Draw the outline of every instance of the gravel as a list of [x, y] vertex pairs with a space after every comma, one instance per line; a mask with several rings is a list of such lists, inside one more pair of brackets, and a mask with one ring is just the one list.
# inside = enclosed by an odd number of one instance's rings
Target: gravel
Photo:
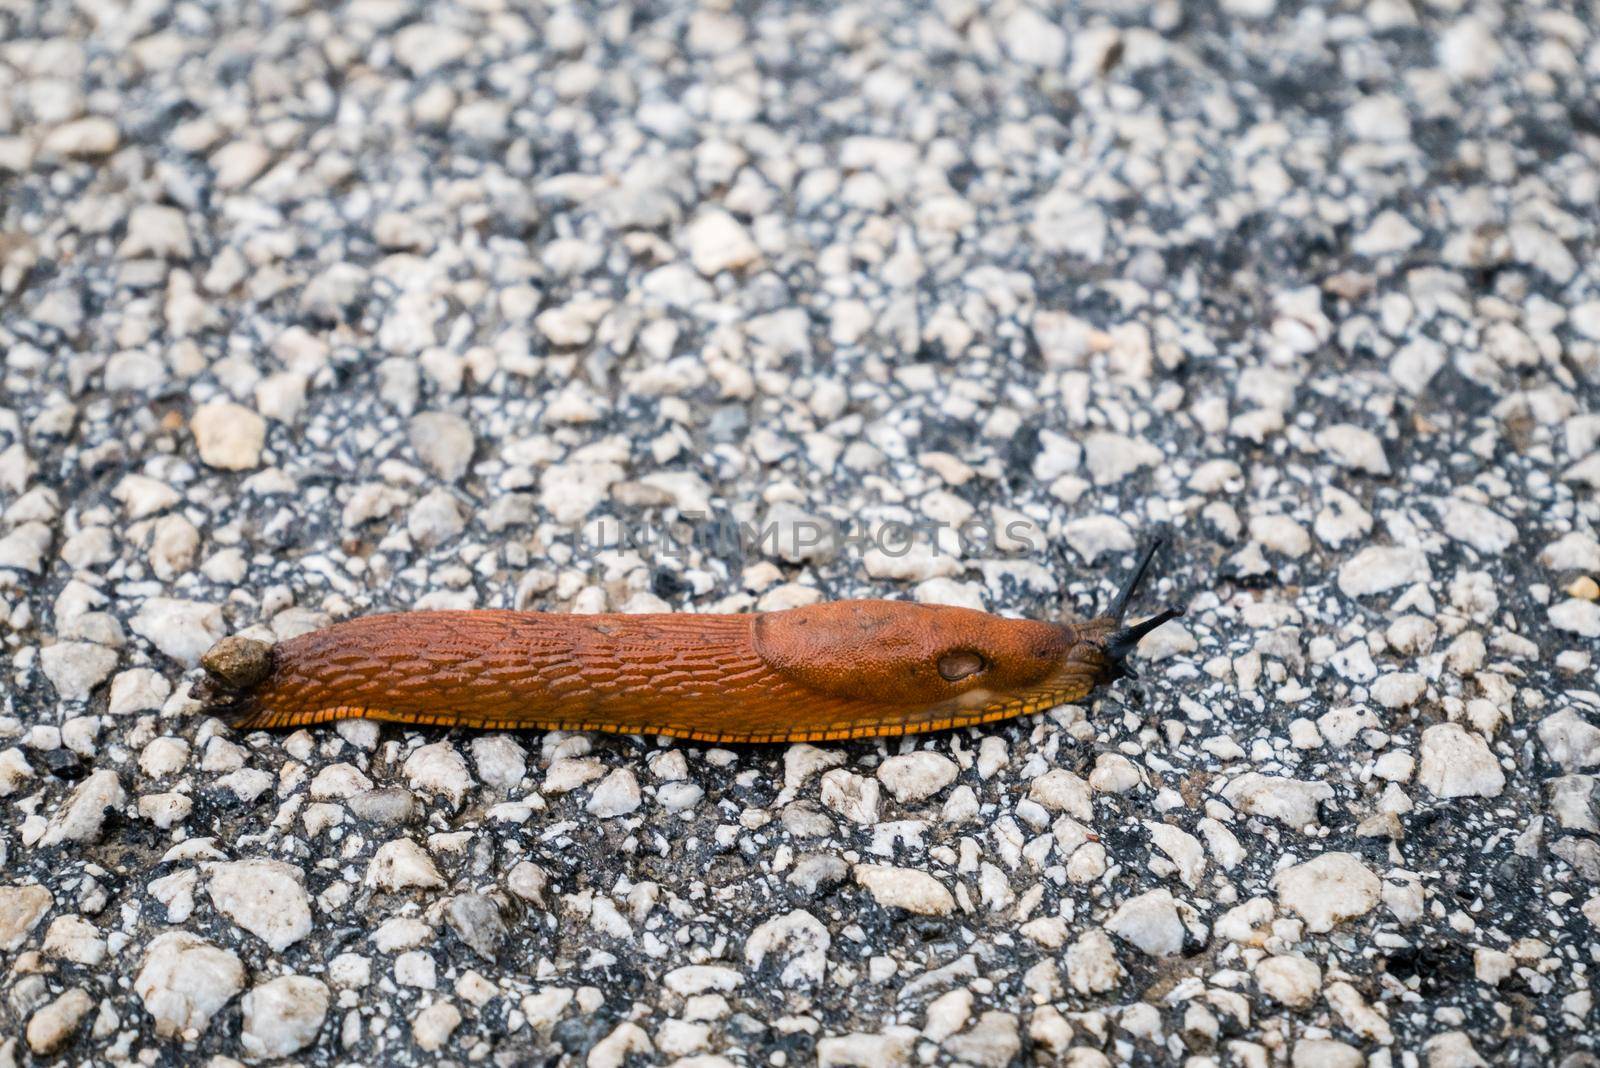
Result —
[[[1600, 138], [1600, 39], [1584, 12], [1535, 3], [920, 4], [551, 6], [470, 3], [66, 4], [0, 4], [0, 953], [0, 1064], [205, 1062], [780, 1065], [1006, 1064], [1584, 1065], [1600, 1054], [1593, 992], [1600, 925]], [[1135, 611], [1181, 600], [1189, 614], [1146, 640], [1131, 678], [1078, 705], [982, 729], [882, 742], [726, 749], [625, 737], [408, 731], [364, 722], [246, 735], [197, 713], [192, 668], [226, 634], [269, 643], [367, 612], [414, 608], [748, 611], [875, 595], [1046, 618], [1100, 609], [1140, 544], [1168, 541]], [[604, 532], [690, 522], [699, 513], [784, 534], [761, 544], [602, 545]], [[912, 549], [796, 535], [837, 524], [922, 527]]]

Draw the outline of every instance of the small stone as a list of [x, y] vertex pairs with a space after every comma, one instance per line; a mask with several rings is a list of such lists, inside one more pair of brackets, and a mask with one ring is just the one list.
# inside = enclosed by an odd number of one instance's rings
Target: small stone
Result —
[[1551, 625], [1559, 630], [1589, 638], [1600, 637], [1600, 602], [1573, 597], [1550, 606], [1547, 614]]
[[1031, 5], [1021, 5], [1004, 22], [1000, 36], [1006, 51], [1017, 61], [1042, 69], [1055, 70], [1062, 66], [1067, 56], [1068, 38], [1062, 26], [1048, 19]]
[[276, 860], [251, 859], [211, 866], [209, 874], [208, 890], [214, 906], [237, 925], [255, 935], [277, 953], [311, 934], [312, 922], [309, 901], [303, 885], [303, 872], [296, 866]]
[[252, 989], [242, 998], [243, 1023], [239, 1042], [248, 1055], [255, 1058], [273, 1059], [290, 1055], [312, 1044], [321, 1030], [330, 1002], [330, 989], [320, 980], [298, 975], [286, 975], [275, 978]]
[[1422, 232], [1398, 212], [1387, 210], [1376, 216], [1363, 232], [1356, 236], [1351, 246], [1356, 255], [1372, 257], [1383, 256], [1404, 252], [1414, 247], [1422, 237]]
[[234, 954], [184, 931], [174, 931], [158, 935], [149, 945], [140, 971], [134, 982], [134, 989], [155, 1021], [157, 1034], [164, 1038], [203, 1033], [213, 1015], [243, 989], [245, 970]]
[[19, 748], [13, 747], [0, 751], [0, 797], [8, 797], [22, 789], [34, 776], [34, 771]]
[[805, 910], [796, 909], [759, 925], [751, 931], [745, 943], [745, 960], [754, 968], [760, 968], [770, 955], [785, 960], [778, 977], [785, 989], [798, 985], [814, 985], [823, 981], [827, 964], [827, 952], [831, 944], [831, 936], [826, 926]]
[[190, 572], [200, 544], [200, 536], [197, 528], [182, 515], [167, 515], [156, 521], [148, 554], [148, 559], [156, 576], [163, 580], [171, 580]]
[[159, 829], [169, 829], [185, 821], [194, 809], [192, 799], [186, 795], [172, 792], [144, 794], [138, 798], [137, 808], [140, 818], [148, 820]]
[[414, 840], [402, 838], [385, 843], [378, 848], [369, 864], [366, 876], [367, 885], [386, 891], [397, 891], [412, 888], [431, 889], [446, 886], [445, 882], [430, 856]]
[[917, 1035], [916, 1031], [907, 1027], [892, 1027], [881, 1033], [853, 1033], [822, 1038], [816, 1044], [816, 1068], [903, 1068], [908, 1065]]
[[820, 798], [823, 805], [860, 826], [870, 826], [876, 823], [879, 817], [880, 795], [879, 783], [874, 779], [867, 779], [836, 767], [822, 775], [820, 787]]
[[243, 189], [255, 181], [272, 161], [272, 152], [259, 142], [248, 140], [237, 140], [228, 143], [215, 152], [210, 158], [217, 188], [227, 193]]
[[[1169, 859], [1186, 885], [1192, 888], [1197, 887], [1207, 864], [1205, 850], [1197, 838], [1175, 825], [1146, 820], [1144, 824], [1150, 834], [1152, 843]], [[1154, 870], [1165, 870], [1157, 865]]]
[[1295, 1043], [1289, 1068], [1362, 1068], [1368, 1062], [1360, 1050], [1346, 1043], [1335, 1040], [1302, 1038]]
[[588, 344], [592, 339], [594, 331], [592, 309], [580, 302], [548, 309], [535, 317], [535, 326], [551, 345], [559, 349], [572, 349]]
[[1137, 766], [1126, 757], [1116, 753], [1102, 753], [1097, 758], [1088, 780], [1089, 784], [1097, 793], [1120, 794], [1133, 790], [1142, 784], [1144, 778]]
[[89, 116], [65, 123], [51, 131], [40, 144], [40, 155], [46, 158], [94, 158], [108, 155], [116, 150], [120, 143], [120, 132], [116, 124], [109, 119], [98, 116]]
[[102, 834], [108, 810], [119, 809], [128, 801], [116, 771], [102, 769], [91, 774], [82, 781], [52, 817], [39, 844], [45, 848], [69, 841], [91, 843], [98, 841]]
[[924, 750], [888, 758], [878, 767], [877, 778], [896, 800], [902, 804], [923, 800], [936, 794], [955, 780], [959, 771], [955, 762], [942, 755]]
[[1086, 822], [1093, 818], [1093, 791], [1090, 785], [1077, 775], [1064, 769], [1056, 768], [1048, 771], [1034, 779], [1029, 788], [1028, 797], [1051, 812], [1064, 813]]
[[199, 407], [191, 418], [190, 425], [202, 461], [209, 466], [223, 470], [236, 471], [248, 470], [259, 466], [265, 441], [266, 424], [264, 419], [252, 410], [230, 402], [212, 402]]
[[42, 522], [24, 522], [0, 539], [0, 567], [36, 574], [41, 573], [54, 536], [50, 526]]
[[1093, 262], [1101, 261], [1105, 254], [1109, 231], [1106, 214], [1095, 202], [1080, 195], [1072, 185], [1060, 183], [1050, 189], [1035, 201], [1028, 233], [1043, 252], [1063, 253]]
[[1478, 81], [1492, 76], [1505, 55], [1494, 31], [1480, 17], [1466, 15], [1452, 20], [1437, 38], [1436, 51], [1441, 66], [1457, 81]]
[[314, 801], [325, 801], [351, 798], [364, 791], [372, 788], [372, 781], [354, 765], [342, 762], [327, 766], [317, 773], [310, 783], [309, 796]]
[[1368, 546], [1341, 566], [1337, 580], [1340, 591], [1349, 597], [1361, 597], [1416, 583], [1426, 583], [1432, 580], [1432, 574], [1426, 557], [1420, 549], [1396, 546]]
[[[1477, 1052], [1469, 1036], [1465, 1032], [1453, 1031], [1435, 1035], [1426, 1042], [1423, 1047], [1426, 1068], [1488, 1068], [1488, 1063]], [[1571, 1063], [1570, 1059], [1562, 1063]]]
[[672, 970], [662, 977], [662, 984], [674, 994], [687, 997], [711, 991], [730, 992], [743, 982], [743, 977], [737, 969], [719, 965], [687, 965]]
[[1338, 748], [1346, 747], [1356, 740], [1364, 730], [1380, 728], [1380, 721], [1365, 705], [1337, 707], [1317, 719], [1318, 730], [1325, 742]]
[[446, 913], [446, 920], [450, 927], [464, 943], [486, 960], [493, 962], [496, 958], [499, 947], [509, 934], [498, 905], [490, 898], [477, 894], [462, 894], [452, 899]]
[[164, 205], [146, 204], [135, 208], [129, 216], [127, 234], [118, 250], [118, 255], [126, 259], [147, 256], [170, 259], [187, 260], [193, 255], [193, 247], [184, 214], [180, 209]]
[[106, 361], [104, 384], [107, 392], [147, 393], [154, 392], [166, 381], [168, 372], [164, 363], [154, 355], [138, 351], [126, 351], [115, 354]]
[[489, 787], [502, 790], [511, 790], [519, 785], [527, 773], [526, 753], [510, 736], [498, 733], [478, 736], [471, 741], [472, 756], [480, 780]]
[[1120, 983], [1124, 973], [1117, 958], [1114, 944], [1105, 931], [1099, 928], [1092, 928], [1085, 932], [1068, 948], [1065, 957], [1069, 985], [1077, 992], [1084, 995], [1107, 992], [1115, 989]]
[[129, 624], [134, 633], [146, 639], [163, 654], [187, 667], [195, 667], [207, 651], [226, 634], [226, 626], [220, 609], [217, 605], [164, 597], [152, 597], [144, 602]]
[[1255, 973], [1257, 984], [1264, 994], [1291, 1008], [1305, 1008], [1313, 1002], [1321, 990], [1321, 970], [1314, 962], [1298, 956], [1281, 955], [1266, 958], [1256, 965]]
[[[1068, 1064], [1067, 1058], [1074, 1033], [1072, 1026], [1061, 1012], [1052, 1005], [1046, 1004], [1035, 1009], [1029, 1021], [1029, 1038], [1039, 1050], [1048, 1056], [1058, 1058], [1057, 1063]], [[1084, 1050], [1104, 1058], [1099, 1051]], [[1088, 1068], [1086, 1064], [1078, 1063], [1074, 1068]]]
[[1584, 720], [1572, 708], [1566, 708], [1542, 720], [1538, 728], [1539, 739], [1549, 759], [1570, 772], [1600, 765], [1600, 729]]
[[162, 736], [151, 740], [140, 753], [139, 768], [145, 775], [157, 780], [175, 775], [189, 765], [190, 748], [187, 742], [178, 737]]
[[1539, 560], [1544, 567], [1557, 571], [1575, 571], [1600, 572], [1600, 540], [1579, 532], [1574, 532], [1565, 535], [1549, 545], [1540, 553]]
[[1322, 494], [1323, 506], [1317, 516], [1314, 528], [1323, 544], [1338, 547], [1363, 536], [1373, 528], [1373, 516], [1369, 515], [1356, 498], [1329, 485]]
[[1444, 798], [1471, 796], [1495, 797], [1500, 795], [1505, 785], [1505, 774], [1484, 738], [1453, 723], [1442, 723], [1428, 727], [1422, 735], [1418, 781], [1435, 795]]
[[475, 449], [475, 437], [469, 423], [460, 416], [444, 412], [422, 412], [412, 418], [409, 425], [409, 441], [422, 462], [439, 477], [449, 483], [456, 482], [466, 473]]
[[444, 544], [458, 535], [466, 528], [467, 518], [460, 503], [449, 490], [437, 488], [419, 498], [406, 513], [406, 530], [420, 546], [431, 548]]
[[813, 774], [842, 764], [845, 759], [843, 754], [831, 749], [824, 749], [805, 743], [788, 745], [784, 753], [784, 789], [789, 790], [799, 789]]
[[1063, 529], [1062, 535], [1068, 546], [1088, 564], [1093, 565], [1100, 557], [1131, 551], [1137, 547], [1137, 539], [1125, 523], [1113, 516], [1090, 516], [1068, 522]]
[[1362, 916], [1373, 908], [1379, 899], [1381, 888], [1380, 880], [1362, 864], [1359, 858], [1348, 852], [1328, 852], [1279, 872], [1274, 878], [1273, 884], [1281, 903], [1302, 917], [1311, 933], [1325, 933], [1344, 920]]
[[218, 778], [214, 784], [217, 788], [229, 790], [244, 804], [252, 803], [274, 785], [274, 777], [264, 770], [249, 768], [242, 768], [229, 774]]
[[135, 520], [159, 513], [173, 506], [183, 499], [181, 495], [166, 483], [156, 479], [136, 474], [130, 474], [123, 477], [112, 491], [112, 496], [123, 505], [128, 518]]
[[266, 417], [286, 425], [292, 425], [297, 421], [306, 404], [307, 376], [297, 372], [281, 372], [267, 377], [257, 384], [254, 393], [257, 410]]
[[943, 1043], [943, 1048], [960, 1063], [988, 1068], [1003, 1068], [1014, 1063], [1021, 1050], [1018, 1019], [1011, 1013], [993, 1010], [983, 1013], [976, 1024], [967, 1032], [953, 1036]]
[[471, 36], [454, 27], [428, 22], [418, 22], [401, 29], [394, 37], [394, 55], [414, 76], [425, 76], [468, 55], [473, 43]]
[[56, 691], [58, 698], [64, 701], [86, 701], [116, 666], [118, 657], [114, 650], [89, 642], [58, 642], [41, 650], [40, 659], [42, 669]]
[[1486, 506], [1457, 498], [1441, 498], [1437, 503], [1442, 528], [1448, 537], [1469, 545], [1483, 553], [1501, 554], [1519, 539], [1516, 525]]
[[351, 812], [356, 818], [387, 826], [397, 826], [410, 822], [416, 814], [417, 804], [415, 797], [409, 790], [398, 787], [364, 790], [350, 797], [347, 803]]
[[1376, 679], [1369, 688], [1372, 698], [1383, 707], [1390, 709], [1399, 709], [1409, 707], [1417, 702], [1426, 691], [1426, 679], [1421, 674], [1414, 672], [1394, 672]]
[[1141, 469], [1159, 464], [1165, 458], [1160, 448], [1141, 438], [1133, 438], [1108, 432], [1096, 432], [1089, 435], [1084, 447], [1085, 461], [1095, 484], [1104, 486], [1119, 482]]
[[1369, 430], [1350, 424], [1335, 424], [1320, 431], [1316, 438], [1316, 445], [1338, 465], [1379, 476], [1387, 476], [1392, 472], [1380, 439]]
[[412, 1036], [418, 1047], [427, 1052], [433, 1053], [443, 1048], [462, 1021], [463, 1017], [459, 1009], [450, 1001], [440, 1001], [427, 1006], [412, 1021]]
[[1223, 796], [1229, 803], [1250, 814], [1278, 820], [1294, 830], [1301, 830], [1310, 825], [1319, 823], [1318, 805], [1335, 797], [1333, 789], [1325, 783], [1262, 775], [1255, 772], [1247, 772], [1231, 781], [1223, 790]]
[[550, 794], [565, 794], [601, 777], [606, 773], [604, 765], [597, 759], [592, 757], [562, 758], [552, 760], [546, 771], [542, 787], [544, 792]]
[[926, 1021], [923, 1031], [924, 1035], [935, 1041], [940, 1041], [960, 1031], [967, 1023], [970, 1018], [973, 1000], [972, 992], [963, 988], [947, 992], [929, 1003], [926, 1014]]
[[1394, 1036], [1386, 1016], [1368, 1005], [1358, 990], [1350, 983], [1343, 981], [1334, 981], [1323, 992], [1324, 1000], [1339, 1016], [1348, 1028], [1365, 1037], [1371, 1038], [1384, 1045], [1392, 1044]]
[[20, 948], [32, 930], [53, 905], [54, 897], [44, 886], [28, 885], [17, 887], [5, 886], [0, 888], [0, 949], [10, 953]]
[[506, 877], [506, 887], [511, 893], [524, 900], [543, 905], [549, 876], [537, 865], [529, 861], [519, 861]]
[[[1039, 453], [1033, 458], [1032, 471], [1035, 478], [1042, 483], [1051, 483], [1061, 477], [1077, 470], [1082, 461], [1082, 446], [1072, 438], [1047, 429], [1040, 432], [1038, 443]], [[1097, 534], [1091, 533], [1091, 537], [1105, 538], [1115, 536], [1112, 527], [1102, 524]], [[1118, 520], [1117, 526], [1126, 529]]]
[[608, 774], [593, 790], [585, 808], [589, 813], [603, 819], [627, 815], [637, 810], [642, 802], [641, 788], [634, 773], [626, 768], [617, 768]]
[[642, 1060], [655, 1050], [647, 1033], [635, 1023], [621, 1022], [610, 1033], [592, 1048], [586, 1061], [586, 1068], [623, 1068], [632, 1061]]
[[419, 747], [405, 760], [403, 770], [412, 789], [425, 794], [443, 795], [448, 798], [453, 806], [459, 807], [475, 784], [465, 761], [452, 744], [446, 740]]
[[1184, 943], [1185, 927], [1178, 913], [1175, 900], [1170, 892], [1164, 889], [1157, 889], [1127, 900], [1115, 911], [1106, 924], [1106, 929], [1151, 956], [1164, 956], [1181, 952]]
[[45, 936], [42, 951], [46, 957], [92, 966], [97, 966], [105, 960], [108, 949], [106, 940], [95, 926], [78, 916], [64, 915], [56, 918], [51, 924]]
[[857, 864], [853, 870], [855, 881], [861, 886], [881, 905], [924, 915], [947, 915], [954, 911], [955, 905], [954, 899], [944, 885], [927, 873], [913, 869], [881, 865]]
[[711, 277], [728, 270], [740, 270], [753, 264], [760, 258], [760, 251], [742, 225], [727, 212], [715, 209], [706, 209], [698, 214], [684, 229], [683, 238], [693, 267], [703, 275]]
[[1281, 515], [1263, 515], [1252, 518], [1249, 525], [1250, 537], [1268, 550], [1291, 559], [1299, 559], [1311, 550], [1311, 538], [1302, 526], [1289, 517]]
[[79, 1024], [94, 1006], [94, 999], [82, 988], [72, 987], [41, 1008], [29, 1019], [26, 1029], [26, 1038], [29, 1048], [36, 1054], [43, 1056], [52, 1054], [67, 1045], [74, 1036]]
[[[437, 964], [433, 954], [420, 950], [399, 953], [396, 957], [393, 972], [394, 981], [398, 984], [424, 990], [432, 990], [437, 988]], [[420, 929], [419, 940], [432, 932], [426, 925], [418, 923]], [[399, 948], [392, 943], [388, 948]]]

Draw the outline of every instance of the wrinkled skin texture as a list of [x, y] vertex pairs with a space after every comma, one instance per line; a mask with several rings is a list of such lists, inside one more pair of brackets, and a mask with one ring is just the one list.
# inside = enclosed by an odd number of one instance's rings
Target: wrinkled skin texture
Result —
[[[1075, 625], [1007, 619], [963, 608], [870, 600], [827, 603], [767, 614], [572, 615], [485, 610], [399, 613], [352, 620], [269, 647], [258, 646], [261, 681], [234, 687], [213, 673], [202, 688], [208, 705], [241, 728], [293, 727], [358, 716], [401, 723], [656, 734], [718, 743], [808, 741], [898, 735], [996, 721], [1081, 699], [1119, 672], [1102, 644], [1118, 624], [1103, 618]], [[242, 653], [230, 648], [230, 675], [249, 678], [236, 665]]]

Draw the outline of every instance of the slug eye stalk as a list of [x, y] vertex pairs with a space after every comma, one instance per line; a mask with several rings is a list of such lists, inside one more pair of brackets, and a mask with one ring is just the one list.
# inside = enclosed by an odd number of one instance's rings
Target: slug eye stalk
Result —
[[[1104, 639], [1103, 648], [1115, 677], [1137, 678], [1135, 672], [1124, 663], [1144, 637], [1166, 622], [1184, 614], [1184, 606], [1170, 606], [1154, 616], [1135, 625], [1122, 627], [1112, 632]], [[1109, 609], [1106, 617], [1116, 623], [1121, 623], [1131, 599], [1143, 579], [1154, 556], [1163, 543], [1159, 538], [1153, 540], [1145, 549]]]

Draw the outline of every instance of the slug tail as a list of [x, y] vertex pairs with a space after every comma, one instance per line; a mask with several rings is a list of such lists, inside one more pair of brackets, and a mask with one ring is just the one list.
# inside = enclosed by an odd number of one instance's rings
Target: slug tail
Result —
[[274, 647], [266, 643], [236, 635], [220, 639], [203, 655], [200, 662], [205, 674], [193, 687], [191, 693], [200, 701], [203, 713], [220, 718], [237, 728], [247, 728], [259, 717], [250, 698], [272, 672], [275, 661]]

